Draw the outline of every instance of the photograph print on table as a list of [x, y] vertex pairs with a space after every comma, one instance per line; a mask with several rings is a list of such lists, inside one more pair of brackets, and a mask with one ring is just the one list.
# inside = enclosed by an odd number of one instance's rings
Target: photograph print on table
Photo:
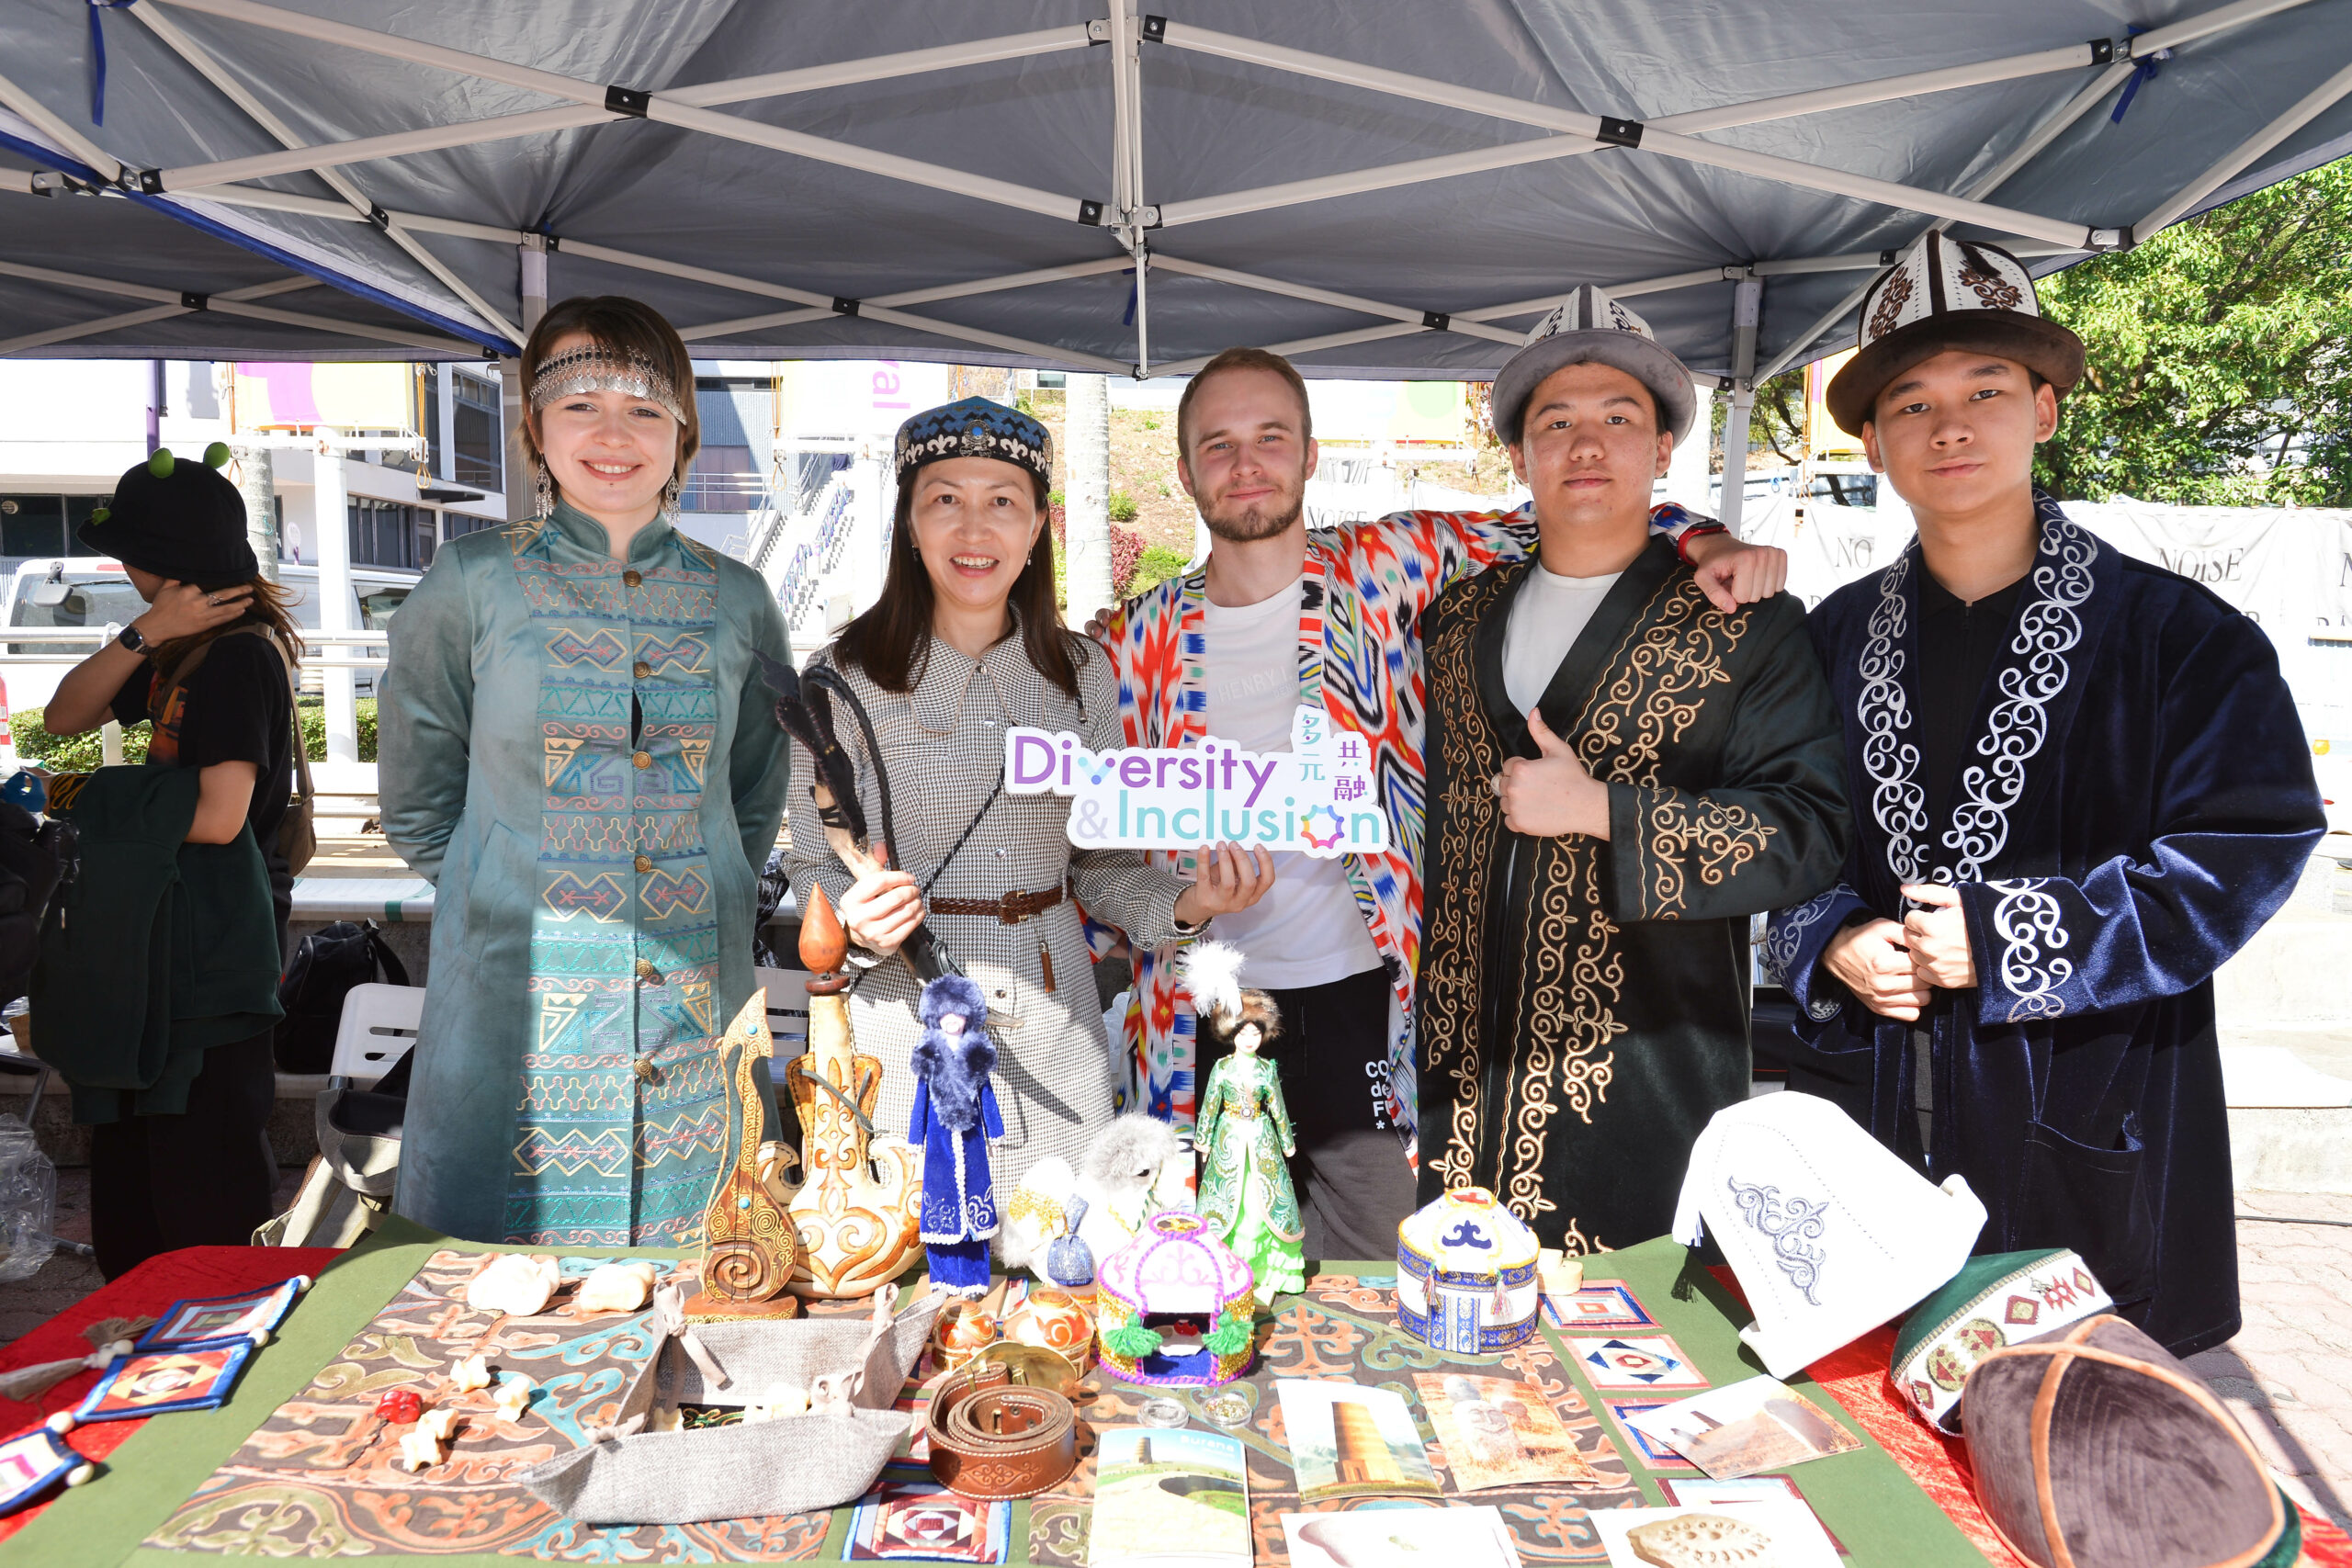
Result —
[[1784, 1498], [1758, 1497], [1753, 1500], [1710, 1507], [1629, 1508], [1596, 1511], [1589, 1516], [1614, 1568], [1837, 1568], [1838, 1555], [1820, 1524], [1804, 1503]]
[[1634, 1417], [1659, 1409], [1668, 1402], [1653, 1398], [1601, 1398], [1600, 1403], [1617, 1427], [1623, 1440], [1620, 1450], [1652, 1472], [1676, 1472], [1692, 1475], [1701, 1474], [1699, 1468], [1658, 1440], [1631, 1424]]
[[[1783, 1497], [1806, 1502], [1794, 1479], [1782, 1473], [1723, 1480], [1661, 1477], [1658, 1483], [1668, 1506], [1715, 1508], [1741, 1504], [1761, 1497]], [[1839, 1556], [1852, 1555], [1825, 1522], [1822, 1529]]]
[[1274, 1382], [1302, 1501], [1312, 1505], [1337, 1498], [1385, 1495], [1438, 1495], [1442, 1493], [1405, 1397], [1393, 1390], [1344, 1382], [1281, 1378]]
[[1455, 1493], [1505, 1486], [1553, 1484], [1601, 1485], [1605, 1480], [1583, 1454], [1539, 1388], [1520, 1379], [1451, 1373], [1418, 1373], [1413, 1382], [1440, 1442]]
[[1688, 1458], [1713, 1480], [1731, 1480], [1860, 1449], [1861, 1440], [1779, 1380], [1764, 1375], [1671, 1403], [1634, 1418], [1632, 1424]]
[[1250, 1568], [1253, 1551], [1248, 1502], [1247, 1457], [1239, 1438], [1192, 1429], [1119, 1427], [1098, 1431], [1095, 1489], [1088, 1542], [1088, 1568]]
[[1499, 1510], [1493, 1507], [1446, 1507], [1435, 1509], [1406, 1508], [1279, 1516], [1292, 1568], [1420, 1568], [1442, 1560], [1452, 1568], [1521, 1568], [1521, 1559]]
[[1702, 1389], [1709, 1385], [1671, 1337], [1662, 1336], [1596, 1338], [1577, 1337], [1566, 1340], [1570, 1355], [1597, 1390]]

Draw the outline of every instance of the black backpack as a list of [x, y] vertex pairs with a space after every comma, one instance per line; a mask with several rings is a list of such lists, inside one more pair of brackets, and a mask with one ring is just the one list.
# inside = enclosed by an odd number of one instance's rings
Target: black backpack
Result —
[[376, 921], [337, 921], [301, 939], [279, 986], [279, 1000], [286, 1015], [276, 1027], [273, 1051], [279, 1072], [322, 1075], [330, 1070], [345, 998], [353, 987], [368, 983], [410, 984], [405, 966], [382, 938]]
[[25, 994], [38, 952], [40, 925], [50, 898], [75, 857], [74, 830], [69, 822], [54, 818], [44, 823], [13, 801], [0, 799], [0, 1007]]

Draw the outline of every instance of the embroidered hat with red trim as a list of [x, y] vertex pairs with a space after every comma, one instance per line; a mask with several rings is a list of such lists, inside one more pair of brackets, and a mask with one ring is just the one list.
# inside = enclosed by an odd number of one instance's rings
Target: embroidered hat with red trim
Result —
[[2079, 382], [2085, 368], [2085, 347], [2073, 332], [2041, 315], [2032, 278], [2019, 259], [1999, 246], [1971, 240], [1955, 240], [1931, 229], [1874, 281], [1861, 301], [1856, 355], [1830, 381], [1826, 400], [1832, 417], [1846, 433], [1859, 436], [1882, 390], [1904, 371], [1948, 351], [1977, 351], [2022, 363], [2064, 394]]

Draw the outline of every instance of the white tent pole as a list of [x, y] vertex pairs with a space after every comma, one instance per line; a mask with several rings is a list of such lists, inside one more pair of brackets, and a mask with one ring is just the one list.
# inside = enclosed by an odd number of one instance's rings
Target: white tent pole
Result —
[[[132, 6], [130, 13], [242, 111], [287, 148], [299, 145], [295, 133], [156, 6]], [[467, 304], [486, 323], [516, 342], [514, 327], [395, 221], [386, 221], [385, 235]], [[345, 176], [335, 171], [322, 170], [321, 176], [362, 219], [368, 218], [372, 205]]]
[[2242, 23], [2264, 17], [2307, 4], [2311, 0], [2237, 0], [2233, 3], [2133, 37], [2131, 40], [2131, 56], [2135, 60], [2148, 58], [2165, 49], [2174, 48]]
[[2254, 136], [2228, 152], [2187, 186], [2132, 227], [2134, 239], [2143, 242], [2176, 221], [2198, 203], [2256, 159], [2352, 91], [2352, 65], [2345, 66]]
[[524, 331], [513, 339], [520, 346], [546, 312], [548, 294], [547, 246], [544, 235], [527, 234], [518, 247], [519, 299]]
[[2064, 243], [2101, 243], [2097, 232], [2087, 226], [2043, 217], [1678, 134], [1660, 124], [1611, 120], [1575, 111], [1529, 104], [1510, 97], [1170, 22], [1166, 29], [1167, 42], [1227, 57], [1551, 128], [1614, 145], [1638, 146], [1642, 150], [1789, 184]]
[[1131, 259], [1114, 254], [1096, 260], [961, 283], [945, 285], [875, 297], [872, 303], [886, 307], [899, 307], [1064, 280], [1124, 271]]
[[[2028, 138], [1969, 187], [1971, 195], [1987, 195], [1997, 189], [2131, 76], [2135, 67], [2119, 63], [2109, 68], [2042, 122]], [[1811, 351], [1819, 339], [1858, 307], [1870, 284], [1866, 280], [1796, 338], [1756, 376], [1758, 382], [1770, 379]]]
[[320, 173], [348, 164], [457, 148], [601, 124], [617, 118], [599, 106], [568, 106], [442, 125], [338, 142], [288, 148], [279, 152], [160, 170], [161, 188], [175, 193], [207, 186], [229, 184], [305, 172]]
[[1148, 274], [1154, 257], [1148, 242], [1138, 236], [1134, 246], [1136, 338], [1136, 362], [1132, 373], [1137, 380], [1149, 379], [1151, 375], [1148, 336]]
[[57, 146], [73, 154], [109, 183], [120, 177], [123, 165], [46, 107], [40, 100], [4, 75], [0, 75], [0, 105], [6, 105], [47, 136]]
[[660, 96], [674, 103], [703, 107], [787, 96], [822, 89], [967, 66], [1088, 48], [1092, 42], [1086, 25], [1080, 23], [1024, 33], [785, 71], [710, 84], [664, 89]]
[[62, 342], [71, 341], [189, 313], [184, 306], [156, 306], [0, 341], [0, 357]]
[[474, 345], [454, 339], [410, 333], [243, 302], [235, 293], [201, 296], [149, 286], [96, 278], [85, 275], [0, 261], [0, 274], [88, 291], [188, 308], [186, 301], [196, 298], [203, 302], [196, 308], [401, 344], [470, 355], [477, 352]]
[[[1416, 323], [1392, 322], [1372, 327], [1265, 345], [1267, 352], [1291, 357], [1321, 350], [1414, 334], [1429, 329]], [[1159, 377], [1187, 377], [1196, 372], [1209, 362], [1210, 355], [1159, 366], [1155, 373]], [[1154, 258], [1163, 265], [1165, 258]]]
[[[1409, 323], [1416, 329], [1430, 324], [1430, 312], [1179, 258], [1162, 253], [1154, 254], [1154, 265], [1164, 270], [1230, 284], [1261, 291], [1377, 315]], [[1450, 323], [1438, 329], [1518, 346], [1522, 336], [1461, 318], [1445, 318]]]
[[1173, 227], [1241, 214], [1561, 158], [1596, 151], [1601, 145], [1588, 136], [1568, 135], [1538, 139], [1189, 199], [1162, 203], [1159, 209], [1161, 227]]
[[[348, 495], [344, 446], [329, 434], [317, 444], [313, 457], [313, 536], [318, 572], [319, 626], [323, 632], [355, 631], [348, 529]], [[356, 763], [356, 691], [352, 668], [330, 666], [322, 670], [326, 759], [331, 762]]]
[[829, 307], [820, 306], [732, 319], [677, 328], [682, 340], [688, 344], [823, 320], [837, 313]]
[[[1736, 537], [1739, 536], [1743, 513], [1750, 420], [1754, 396], [1754, 377], [1763, 279], [1749, 276], [1739, 280], [1735, 290], [1733, 312], [1733, 384], [1724, 434], [1724, 472], [1719, 520]], [[1705, 439], [1694, 430], [1694, 438]]]

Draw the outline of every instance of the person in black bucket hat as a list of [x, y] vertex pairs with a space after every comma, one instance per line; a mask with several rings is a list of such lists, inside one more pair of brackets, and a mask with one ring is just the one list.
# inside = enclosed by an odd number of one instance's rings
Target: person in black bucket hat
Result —
[[[108, 721], [152, 724], [144, 769], [110, 768], [52, 790], [52, 810], [69, 810], [82, 840], [81, 872], [47, 923], [31, 996], [37, 1047], [73, 1088], [75, 1121], [92, 1125], [92, 1230], [101, 1269], [110, 1280], [156, 1253], [194, 1245], [243, 1245], [273, 1213], [277, 1171], [266, 1132], [275, 1096], [274, 1033], [295, 857], [306, 854], [302, 818], [288, 823], [294, 756], [293, 688], [301, 643], [288, 613], [291, 595], [260, 576], [239, 491], [220, 471], [229, 449], [216, 442], [198, 462], [162, 450], [128, 470], [78, 536], [89, 550], [116, 558], [149, 609], [65, 675], [40, 718], [51, 734], [80, 734]], [[133, 937], [164, 926], [175, 899], [173, 936], [195, 953]]]

